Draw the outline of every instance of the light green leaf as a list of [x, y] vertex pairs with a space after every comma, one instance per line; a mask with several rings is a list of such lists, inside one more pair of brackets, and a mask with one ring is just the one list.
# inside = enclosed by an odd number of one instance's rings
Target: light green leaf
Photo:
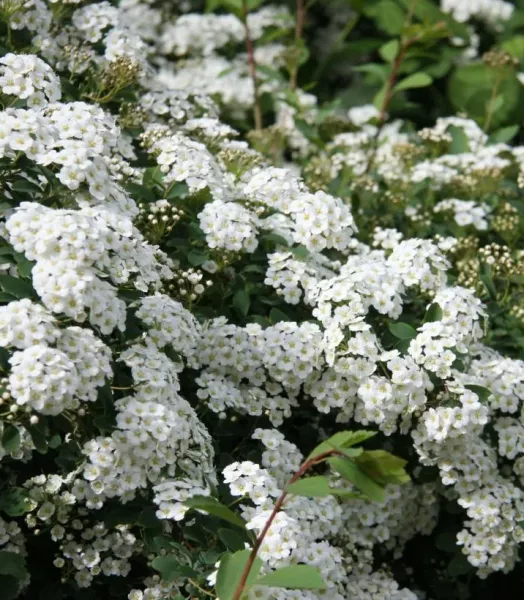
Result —
[[226, 506], [221, 503], [213, 497], [196, 496], [185, 501], [184, 505], [190, 508], [201, 511], [220, 518], [233, 524], [243, 529], [245, 528], [245, 521], [239, 516]]
[[292, 566], [283, 567], [264, 576], [257, 580], [254, 584], [272, 587], [279, 587], [289, 589], [311, 589], [316, 590], [325, 589], [326, 585], [318, 570], [314, 567], [309, 565], [290, 565]]
[[[336, 433], [328, 439], [316, 446], [308, 456], [307, 458], [309, 459], [324, 453], [334, 448], [349, 448], [354, 445], [359, 444], [376, 435], [376, 432], [361, 430], [358, 431], [344, 431]], [[362, 449], [355, 449], [355, 456], [361, 453]]]
[[452, 141], [447, 151], [451, 154], [457, 154], [466, 153], [470, 151], [469, 144], [469, 140], [463, 128], [455, 126], [448, 127], [448, 131], [452, 137]]
[[382, 486], [377, 483], [367, 475], [354, 463], [346, 459], [338, 457], [332, 457], [327, 460], [330, 467], [351, 483], [372, 500], [378, 502], [385, 502], [385, 492]]
[[232, 551], [236, 551], [244, 549], [244, 540], [237, 532], [230, 529], [220, 528], [217, 532], [218, 536], [227, 548]]
[[296, 495], [310, 497], [323, 497], [331, 495], [335, 495], [349, 497], [358, 497], [358, 495], [351, 491], [338, 488], [331, 487], [328, 477], [323, 476], [313, 476], [298, 480], [287, 487], [287, 492]]
[[513, 125], [499, 129], [491, 134], [489, 141], [492, 143], [506, 143], [513, 139], [520, 129], [520, 125]]
[[355, 461], [359, 468], [376, 482], [382, 485], [390, 483], [397, 484], [402, 484], [409, 481], [409, 477], [404, 468], [407, 462], [403, 459], [383, 450], [372, 450], [370, 451], [364, 451], [361, 456], [356, 458]]
[[406, 323], [398, 322], [389, 324], [389, 329], [394, 336], [400, 339], [405, 340], [410, 340], [417, 336], [417, 331], [410, 325]]
[[[217, 574], [216, 591], [219, 600], [231, 600], [238, 585], [243, 572], [251, 553], [251, 549], [246, 549], [230, 554], [225, 554], [221, 559]], [[261, 559], [256, 557], [250, 570], [248, 577], [245, 585], [253, 583], [257, 576], [262, 565]]]
[[379, 53], [382, 58], [387, 62], [393, 62], [397, 55], [399, 50], [399, 41], [395, 39], [390, 41], [385, 44], [379, 49]]
[[426, 87], [430, 85], [434, 81], [430, 76], [423, 72], [419, 72], [411, 75], [407, 77], [398, 83], [393, 89], [394, 92], [396, 92], [409, 89]]

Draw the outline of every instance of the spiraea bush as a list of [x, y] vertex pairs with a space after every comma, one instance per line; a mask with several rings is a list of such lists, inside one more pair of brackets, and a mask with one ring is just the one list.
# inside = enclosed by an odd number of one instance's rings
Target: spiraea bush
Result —
[[0, 597], [4, 600], [242, 600], [494, 600], [512, 598], [521, 587], [524, 532], [524, 303], [523, 229], [524, 149], [520, 125], [524, 117], [524, 3], [499, 0], [328, 0], [324, 1], [194, 0], [0, 0]]

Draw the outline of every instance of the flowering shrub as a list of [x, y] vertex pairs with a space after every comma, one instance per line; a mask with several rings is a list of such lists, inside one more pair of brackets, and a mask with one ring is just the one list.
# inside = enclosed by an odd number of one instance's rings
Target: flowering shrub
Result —
[[0, 582], [2, 599], [93, 599], [166, 600], [197, 599], [449, 600], [506, 598], [522, 578], [524, 519], [524, 305], [523, 230], [524, 146], [520, 146], [524, 80], [523, 5], [499, 0], [391, 0], [264, 3], [260, 0], [156, 1], [0, 0]]

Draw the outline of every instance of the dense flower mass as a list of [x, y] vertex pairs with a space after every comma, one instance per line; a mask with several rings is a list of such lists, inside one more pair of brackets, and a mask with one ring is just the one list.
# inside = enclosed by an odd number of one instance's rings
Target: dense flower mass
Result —
[[502, 0], [443, 0], [298, 3], [217, 0], [205, 3], [140, 0], [0, 0], [0, 596], [5, 600], [113, 598], [133, 600], [246, 600], [496, 600], [521, 582], [524, 535], [524, 228], [524, 148], [519, 125], [524, 117], [522, 8]]

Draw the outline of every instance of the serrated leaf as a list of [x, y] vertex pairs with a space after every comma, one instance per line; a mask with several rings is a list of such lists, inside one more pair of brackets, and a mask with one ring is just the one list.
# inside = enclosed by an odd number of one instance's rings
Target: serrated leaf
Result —
[[417, 332], [410, 324], [399, 322], [389, 324], [389, 329], [394, 336], [402, 340], [410, 340], [417, 336]]
[[202, 496], [196, 496], [185, 501], [184, 500], [184, 505], [192, 509], [198, 510], [220, 518], [233, 524], [243, 529], [245, 528], [245, 521], [239, 516], [226, 506], [224, 505], [214, 498]]
[[377, 483], [367, 475], [353, 462], [347, 459], [338, 457], [332, 457], [327, 461], [331, 468], [341, 475], [345, 479], [351, 483], [371, 500], [378, 502], [385, 502], [385, 492], [383, 487]]
[[426, 87], [430, 85], [434, 81], [430, 76], [423, 72], [419, 72], [411, 75], [407, 77], [395, 85], [393, 89], [394, 92], [411, 89], [418, 88]]
[[[244, 569], [249, 559], [251, 552], [250, 548], [230, 554], [225, 554], [221, 559], [217, 574], [216, 591], [219, 600], [231, 600], [238, 585]], [[255, 581], [262, 565], [261, 559], [256, 557], [253, 563], [245, 584], [251, 584]]]
[[355, 461], [359, 468], [369, 476], [376, 482], [382, 485], [386, 485], [387, 483], [400, 484], [407, 483], [410, 479], [404, 468], [407, 462], [403, 459], [383, 450], [372, 450], [368, 451], [364, 451], [361, 456], [357, 457]]
[[292, 565], [283, 567], [265, 575], [256, 581], [254, 584], [271, 587], [278, 587], [288, 589], [303, 589], [318, 590], [325, 589], [326, 585], [318, 569], [309, 565]]
[[[349, 448], [354, 445], [359, 444], [376, 435], [376, 432], [361, 430], [358, 431], [344, 431], [336, 433], [328, 439], [316, 446], [308, 456], [307, 458], [309, 459], [324, 453], [334, 448]], [[355, 449], [356, 451], [355, 456], [361, 453], [363, 449]]]
[[9, 453], [16, 451], [19, 447], [21, 442], [20, 434], [18, 428], [12, 424], [6, 423], [4, 426], [2, 436], [2, 445], [5, 451]]

